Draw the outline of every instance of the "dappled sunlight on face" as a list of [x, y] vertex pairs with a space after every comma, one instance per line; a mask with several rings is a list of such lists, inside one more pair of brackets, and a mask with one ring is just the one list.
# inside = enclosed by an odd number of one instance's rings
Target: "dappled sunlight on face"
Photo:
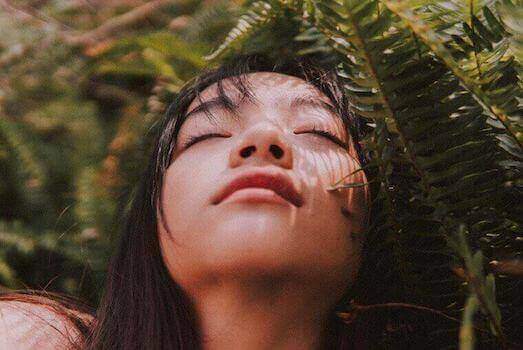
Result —
[[[327, 191], [330, 186], [359, 167], [355, 150], [342, 121], [328, 97], [302, 79], [278, 73], [259, 72], [245, 75], [253, 98], [244, 96], [227, 79], [222, 82], [222, 89], [233, 105], [224, 105], [218, 84], [213, 84], [202, 92], [191, 104], [179, 133], [172, 163], [166, 173], [163, 190], [163, 207], [168, 230], [159, 224], [160, 239], [164, 258], [173, 277], [188, 289], [223, 276], [263, 273], [291, 273], [340, 291], [353, 279], [359, 265], [360, 241], [351, 240], [351, 232], [362, 230], [367, 195], [365, 187]], [[289, 203], [252, 203], [232, 201], [213, 204], [212, 199], [219, 190], [238, 174], [252, 169], [270, 169], [280, 172], [292, 180], [303, 199], [303, 206], [297, 207]], [[344, 180], [346, 182], [366, 182], [362, 171]], [[340, 210], [346, 206], [351, 215], [347, 217]], [[279, 157], [269, 150], [278, 149]], [[194, 138], [210, 135], [195, 142]]]

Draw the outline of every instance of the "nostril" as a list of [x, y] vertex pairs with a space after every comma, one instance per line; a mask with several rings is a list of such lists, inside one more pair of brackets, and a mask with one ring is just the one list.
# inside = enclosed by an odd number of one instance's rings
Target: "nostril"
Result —
[[241, 157], [245, 158], [246, 157], [250, 156], [250, 154], [251, 154], [256, 150], [255, 146], [251, 146], [244, 148], [240, 153]]
[[277, 159], [279, 159], [283, 157], [283, 151], [279, 146], [275, 145], [271, 145], [269, 149], [274, 155]]

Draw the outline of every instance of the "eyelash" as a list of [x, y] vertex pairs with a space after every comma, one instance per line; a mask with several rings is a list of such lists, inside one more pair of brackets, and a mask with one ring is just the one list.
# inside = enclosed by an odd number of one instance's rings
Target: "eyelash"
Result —
[[[327, 131], [319, 129], [316, 129], [316, 126], [313, 126], [313, 129], [308, 132], [322, 136], [342, 147], [347, 148], [347, 145], [341, 140], [338, 137]], [[185, 149], [198, 142], [214, 136], [220, 137], [224, 137], [223, 135], [215, 133], [211, 133], [209, 134], [204, 134], [200, 135], [192, 136], [184, 143], [183, 148]]]
[[327, 131], [319, 129], [316, 129], [316, 126], [314, 125], [312, 130], [309, 132], [314, 133], [323, 136], [332, 141], [338, 145], [344, 148], [346, 148], [348, 147], [346, 143], [345, 143], [336, 136], [333, 134]]
[[219, 137], [224, 137], [220, 134], [215, 133], [211, 133], [209, 134], [205, 134], [188, 137], [190, 138], [184, 143], [183, 148], [185, 149], [198, 142], [206, 139], [212, 137], [216, 136]]

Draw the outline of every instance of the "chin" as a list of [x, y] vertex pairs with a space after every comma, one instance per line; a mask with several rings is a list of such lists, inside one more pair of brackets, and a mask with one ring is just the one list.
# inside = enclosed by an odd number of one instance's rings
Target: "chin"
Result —
[[224, 262], [236, 260], [240, 259], [251, 260], [279, 259], [289, 253], [289, 248], [297, 245], [296, 238], [298, 237], [297, 233], [286, 217], [276, 215], [266, 212], [253, 212], [251, 213], [244, 213], [240, 216], [222, 217], [219, 222], [214, 223], [208, 226], [213, 228], [212, 232], [208, 232], [205, 239], [206, 251], [210, 253], [213, 252], [216, 257]]
[[348, 271], [355, 262], [350, 257], [349, 248], [340, 243], [337, 247], [321, 246], [317, 244], [317, 239], [312, 239], [315, 235], [314, 233], [290, 227], [283, 222], [276, 219], [268, 220], [263, 219], [253, 220], [244, 217], [240, 220], [223, 223], [214, 229], [212, 235], [207, 237], [205, 244], [205, 259], [207, 267], [211, 270], [216, 267], [225, 273], [252, 274], [276, 274], [283, 273], [325, 275], [326, 271]]
[[254, 212], [250, 213], [245, 213], [240, 216], [233, 216], [229, 218], [220, 217], [220, 221], [212, 225], [213, 229], [206, 238], [209, 242], [209, 248], [218, 250], [246, 252], [252, 252], [257, 250], [262, 247], [269, 249], [285, 250], [284, 248], [295, 244], [294, 240], [299, 238], [297, 234], [299, 227], [293, 224], [289, 217], [277, 215], [273, 213], [261, 212]]

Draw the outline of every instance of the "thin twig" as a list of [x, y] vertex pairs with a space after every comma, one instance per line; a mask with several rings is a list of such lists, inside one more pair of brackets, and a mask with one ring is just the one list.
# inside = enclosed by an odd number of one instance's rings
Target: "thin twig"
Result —
[[[432, 313], [452, 321], [459, 323], [461, 323], [460, 319], [450, 316], [443, 312], [439, 310], [424, 306], [412, 304], [395, 302], [378, 304], [363, 305], [351, 303], [350, 306], [356, 313], [360, 311], [370, 311], [382, 309], [389, 309], [393, 308], [404, 309], [408, 309]], [[351, 321], [356, 317], [353, 315], [351, 315], [351, 311], [347, 312], [339, 312], [337, 313], [339, 317]], [[485, 329], [474, 326], [475, 329], [485, 333], [489, 333], [489, 331]]]
[[[450, 316], [443, 312], [439, 310], [424, 306], [412, 304], [404, 303], [396, 303], [392, 302], [390, 303], [376, 304], [364, 305], [356, 304], [352, 304], [349, 306], [357, 311], [365, 311], [377, 309], [403, 308], [411, 309], [421, 311], [433, 313], [453, 321], [462, 322], [458, 319]], [[341, 315], [344, 313], [340, 313]]]
[[498, 275], [502, 274], [503, 275], [508, 275], [512, 277], [519, 278], [523, 278], [523, 259], [519, 259], [510, 259], [498, 261], [495, 260], [490, 262], [489, 265], [492, 271]]
[[150, 1], [123, 14], [115, 17], [109, 20], [98, 27], [86, 33], [80, 35], [67, 38], [67, 43], [74, 46], [83, 46], [91, 44], [104, 39], [122, 29], [145, 19], [153, 13], [167, 5], [172, 4], [174, 0], [157, 0], [153, 1]]
[[35, 19], [48, 25], [51, 24], [64, 30], [72, 30], [71, 27], [48, 15], [32, 7], [24, 7], [17, 5], [12, 4], [12, 2], [8, 0], [0, 0], [0, 4], [4, 9], [10, 13], [17, 12], [18, 14], [18, 18], [27, 21]]

